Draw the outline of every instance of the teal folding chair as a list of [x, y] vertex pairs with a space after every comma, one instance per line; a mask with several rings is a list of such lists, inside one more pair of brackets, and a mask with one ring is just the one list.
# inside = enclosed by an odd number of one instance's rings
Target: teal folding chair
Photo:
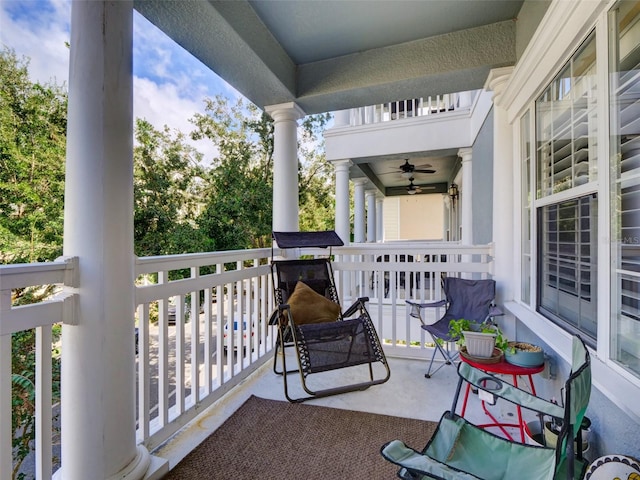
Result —
[[[529, 480], [578, 479], [583, 478], [588, 463], [582, 457], [581, 437], [579, 429], [589, 401], [591, 389], [591, 371], [589, 354], [582, 340], [574, 336], [572, 358], [572, 372], [565, 384], [563, 406], [544, 400], [473, 367], [463, 362], [458, 367], [459, 381], [451, 411], [444, 413], [433, 436], [422, 451], [413, 450], [399, 440], [391, 441], [382, 447], [381, 452], [384, 458], [400, 467], [398, 477], [408, 480], [428, 478], [443, 479], [472, 479], [495, 480], [508, 479]], [[455, 414], [456, 405], [464, 381], [493, 395], [542, 414], [563, 419], [563, 425], [555, 448], [523, 444], [502, 438], [472, 424]], [[577, 445], [575, 449], [573, 438]]]

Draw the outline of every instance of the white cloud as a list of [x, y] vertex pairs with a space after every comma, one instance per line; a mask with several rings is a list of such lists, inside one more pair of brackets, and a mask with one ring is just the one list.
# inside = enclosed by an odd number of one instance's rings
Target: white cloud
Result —
[[[134, 116], [146, 119], [159, 130], [167, 125], [188, 135], [193, 128], [188, 120], [196, 113], [204, 113], [204, 98], [220, 94], [233, 99], [237, 98], [240, 94], [140, 15], [134, 12]], [[69, 50], [66, 44], [70, 39], [71, 0], [0, 0], [0, 43], [14, 50], [18, 56], [30, 58], [29, 69], [31, 80], [43, 83], [54, 82], [59, 85], [68, 85]], [[210, 142], [188, 141], [209, 160], [217, 152]]]
[[41, 1], [29, 0], [19, 1], [0, 1], [0, 43], [14, 50], [19, 57], [24, 56], [30, 58], [29, 69], [31, 80], [43, 83], [66, 84], [68, 80], [69, 50], [64, 42], [69, 42], [70, 2], [66, 0], [57, 0], [46, 3]]
[[[181, 131], [187, 136], [193, 129], [193, 125], [188, 121], [197, 112], [203, 112], [203, 102], [184, 98], [180, 94], [179, 88], [173, 84], [160, 85], [147, 79], [134, 77], [134, 114], [136, 118], [143, 118], [150, 122], [156, 129], [160, 130], [166, 125], [172, 129]], [[217, 154], [217, 150], [209, 141], [193, 141], [189, 139], [188, 142], [204, 155], [204, 160], [208, 162], [211, 158]]]

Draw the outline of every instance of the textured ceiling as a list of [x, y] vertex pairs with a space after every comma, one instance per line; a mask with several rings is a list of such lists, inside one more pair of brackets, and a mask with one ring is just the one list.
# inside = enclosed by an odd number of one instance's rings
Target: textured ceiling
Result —
[[307, 114], [325, 112], [407, 98], [434, 95], [481, 88], [490, 69], [515, 63], [515, 19], [523, 0], [342, 0], [237, 0], [231, 1], [183, 0], [134, 0], [134, 8], [261, 108], [267, 105], [295, 101]]
[[523, 1], [397, 0], [393, 1], [333, 0], [314, 1], [266, 0], [248, 0], [260, 18], [296, 64], [305, 64], [427, 38], [516, 18]]

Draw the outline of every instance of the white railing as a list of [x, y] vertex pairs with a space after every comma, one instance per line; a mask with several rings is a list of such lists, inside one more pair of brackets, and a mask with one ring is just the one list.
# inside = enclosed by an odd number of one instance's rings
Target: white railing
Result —
[[[219, 398], [249, 373], [262, 364], [275, 343], [275, 331], [268, 324], [269, 315], [273, 309], [273, 297], [269, 263], [271, 249], [263, 249], [143, 258], [137, 260], [136, 272], [138, 283], [136, 295], [138, 339], [138, 441], [153, 449], [168, 438], [204, 408]], [[174, 272], [189, 271], [185, 278], [171, 280]]]
[[348, 117], [343, 120], [347, 125], [340, 124], [340, 120], [336, 119], [336, 126], [353, 126], [373, 124], [409, 118], [430, 116], [447, 112], [470, 110], [478, 92], [461, 92], [430, 97], [409, 99], [349, 109]]
[[52, 357], [53, 325], [62, 323], [73, 324], [75, 294], [68, 294], [61, 290], [47, 301], [21, 306], [12, 306], [12, 295], [19, 289], [51, 285], [77, 287], [76, 271], [77, 257], [52, 262], [31, 264], [23, 264], [0, 266], [0, 479], [12, 479], [13, 461], [12, 432], [12, 334], [22, 331], [35, 329], [36, 339], [36, 359], [35, 372], [29, 372], [33, 379], [35, 394], [35, 478], [40, 479], [51, 479], [53, 460], [52, 448], [53, 440]]
[[[136, 261], [136, 304], [138, 391], [137, 440], [152, 450], [271, 357], [276, 333], [267, 323], [274, 306], [270, 271], [271, 249], [224, 252], [141, 258]], [[449, 243], [399, 242], [391, 244], [361, 244], [333, 249], [333, 264], [339, 293], [344, 308], [361, 295], [370, 297], [369, 310], [389, 356], [427, 358], [432, 350], [417, 321], [409, 317], [404, 300], [410, 298], [427, 301], [442, 299], [441, 275], [487, 278], [492, 275], [493, 255], [491, 246], [467, 247]], [[51, 284], [76, 287], [76, 258], [52, 263], [0, 266], [0, 478], [11, 478], [11, 333], [36, 327], [38, 338], [36, 413], [39, 432], [51, 432], [51, 331], [55, 323], [74, 323], [72, 304], [77, 294], [60, 295], [49, 301], [22, 307], [11, 306], [11, 293], [18, 288]], [[36, 447], [36, 479], [51, 479], [51, 435], [38, 433]], [[327, 255], [327, 250], [309, 249], [294, 254]], [[433, 311], [434, 319], [443, 312]]]
[[[426, 358], [432, 351], [431, 339], [420, 327], [419, 321], [410, 317], [404, 300], [410, 299], [422, 302], [436, 301], [444, 298], [441, 280], [444, 275], [468, 278], [491, 278], [493, 273], [493, 254], [492, 245], [480, 246], [461, 246], [455, 243], [411, 242], [395, 242], [388, 244], [362, 244], [336, 249], [337, 254], [334, 265], [340, 296], [348, 302], [360, 296], [370, 297], [368, 309], [384, 344], [386, 355], [408, 358]], [[426, 312], [428, 321], [435, 321], [444, 314], [444, 310], [435, 308]]]

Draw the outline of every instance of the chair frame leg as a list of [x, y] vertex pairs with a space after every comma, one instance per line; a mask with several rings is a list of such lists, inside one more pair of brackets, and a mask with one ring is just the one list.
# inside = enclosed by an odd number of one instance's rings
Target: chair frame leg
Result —
[[[301, 403], [312, 399], [325, 397], [355, 391], [363, 391], [374, 385], [378, 385], [386, 382], [390, 377], [390, 368], [387, 361], [379, 362], [384, 365], [386, 372], [385, 376], [375, 380], [373, 362], [368, 363], [369, 381], [346, 385], [314, 391], [309, 388], [306, 383], [306, 379], [309, 374], [304, 372], [299, 352], [296, 352], [296, 356], [298, 368], [293, 370], [287, 370], [286, 356], [283, 338], [284, 333], [280, 327], [278, 338], [274, 355], [274, 372], [283, 376], [284, 391], [285, 397], [290, 403]], [[295, 398], [289, 395], [288, 380], [288, 373], [299, 373], [300, 377], [301, 387], [309, 396]], [[276, 367], [278, 352], [278, 345], [282, 352], [282, 372], [278, 372]], [[294, 330], [292, 328], [293, 336], [293, 344], [288, 346], [298, 349], [296, 346], [298, 341]]]
[[[446, 365], [454, 365], [460, 353], [456, 352], [452, 355], [448, 344], [452, 342], [447, 342], [447, 347], [445, 350], [439, 343], [438, 339], [433, 338], [435, 346], [429, 365], [427, 373], [425, 373], [425, 378], [429, 378]], [[435, 359], [435, 357], [438, 352], [443, 356], [444, 362], [439, 367], [432, 371], [433, 364]]]

